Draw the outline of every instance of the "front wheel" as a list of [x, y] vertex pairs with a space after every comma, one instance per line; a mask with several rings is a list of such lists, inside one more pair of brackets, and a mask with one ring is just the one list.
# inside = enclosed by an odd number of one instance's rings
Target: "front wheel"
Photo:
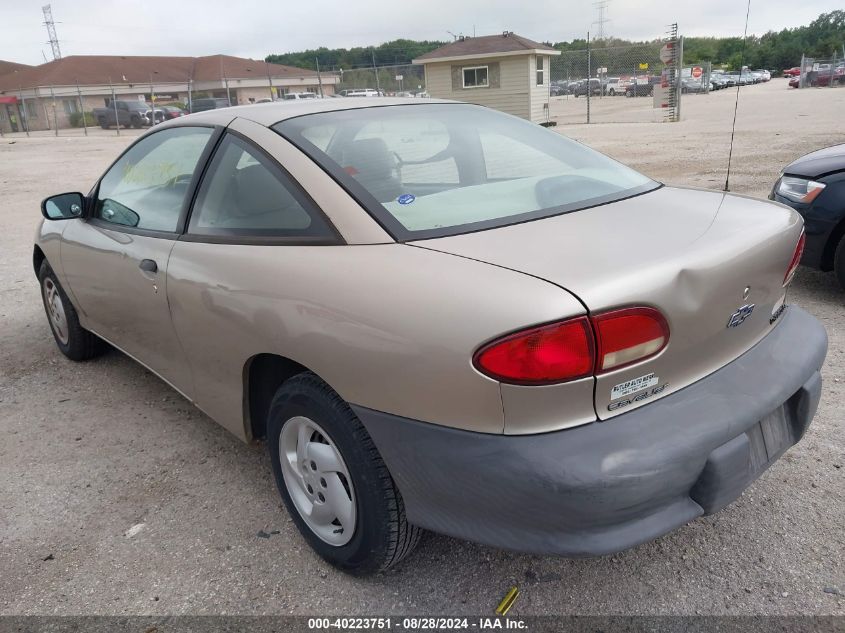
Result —
[[72, 360], [79, 361], [91, 359], [102, 354], [108, 349], [108, 345], [101, 339], [81, 326], [75, 309], [60, 284], [55, 274], [45, 260], [40, 267], [39, 277], [42, 293], [42, 298], [50, 327], [59, 350], [66, 356]]
[[102, 129], [108, 129], [108, 124], [106, 118], [102, 116], [98, 117], [98, 123]]
[[142, 123], [140, 117], [132, 117], [131, 122], [132, 127], [136, 129], [138, 129], [142, 127]]
[[289, 513], [302, 535], [314, 550], [329, 563], [353, 575], [367, 575], [390, 568], [411, 553], [420, 538], [421, 530], [407, 522], [401, 495], [368, 433], [349, 406], [332, 389], [313, 374], [303, 373], [285, 382], [276, 394], [270, 408], [267, 432], [267, 444], [277, 486]]

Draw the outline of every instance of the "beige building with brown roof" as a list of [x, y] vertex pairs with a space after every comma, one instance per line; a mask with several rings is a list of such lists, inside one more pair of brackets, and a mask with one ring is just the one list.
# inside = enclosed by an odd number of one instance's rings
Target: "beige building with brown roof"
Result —
[[0, 61], [0, 128], [4, 131], [42, 130], [69, 127], [73, 114], [110, 105], [113, 93], [117, 100], [140, 100], [149, 102], [154, 94], [157, 104], [172, 102], [188, 104], [196, 97], [228, 98], [232, 105], [242, 105], [292, 92], [334, 93], [339, 77], [331, 73], [318, 74], [311, 70], [224, 55], [197, 57], [133, 56], [82, 56], [66, 57], [37, 66], [32, 66]]
[[551, 56], [561, 55], [559, 50], [509, 32], [498, 35], [475, 37], [464, 37], [419, 57], [412, 63], [425, 64], [426, 89], [432, 97], [460, 100], [487, 106], [539, 123], [548, 121]]

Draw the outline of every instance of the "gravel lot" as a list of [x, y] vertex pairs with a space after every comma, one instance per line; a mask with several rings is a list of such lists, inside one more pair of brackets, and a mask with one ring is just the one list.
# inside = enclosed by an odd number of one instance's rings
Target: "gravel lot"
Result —
[[[845, 451], [840, 404], [845, 398], [845, 294], [830, 276], [801, 269], [790, 297], [823, 321], [831, 338], [821, 406], [809, 434], [733, 504], [716, 516], [700, 519], [659, 540], [609, 558], [575, 560], [519, 555], [429, 534], [414, 556], [400, 569], [372, 579], [349, 579], [313, 556], [280, 505], [263, 446], [244, 446], [151, 374], [116, 351], [90, 364], [73, 364], [60, 355], [51, 338], [31, 266], [32, 237], [42, 196], [67, 190], [85, 190], [135, 134], [94, 131], [90, 137], [0, 138], [0, 186], [7, 204], [0, 214], [0, 503], [0, 614], [316, 614], [489, 613], [513, 583], [523, 590], [511, 614], [845, 614], [845, 485]], [[734, 154], [733, 190], [764, 197], [784, 164], [812, 149], [844, 141], [845, 89], [787, 90], [784, 79], [742, 89]], [[594, 146], [664, 182], [716, 188], [723, 186], [734, 91], [685, 98], [683, 123], [561, 126], [557, 130]]]

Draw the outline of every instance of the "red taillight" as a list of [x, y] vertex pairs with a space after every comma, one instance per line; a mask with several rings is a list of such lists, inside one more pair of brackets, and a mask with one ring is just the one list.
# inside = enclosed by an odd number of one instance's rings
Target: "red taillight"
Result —
[[803, 230], [802, 231], [783, 281], [783, 286], [788, 285], [792, 280], [802, 257], [805, 245], [805, 234]]
[[601, 313], [590, 318], [580, 317], [524, 330], [489, 343], [476, 352], [473, 359], [474, 365], [483, 373], [501, 382], [532, 385], [560, 383], [610, 371], [653, 357], [665, 348], [669, 339], [669, 328], [665, 318], [657, 309], [645, 307], [632, 307]]
[[593, 373], [595, 352], [592, 332], [587, 317], [579, 317], [574, 319], [532, 328], [512, 334], [484, 346], [474, 356], [474, 364], [482, 373], [502, 382], [535, 385], [557, 383], [588, 376]]
[[596, 369], [599, 373], [622, 367], [656, 355], [665, 348], [669, 338], [669, 329], [666, 320], [657, 309], [645, 307], [635, 307], [615, 310], [594, 316], [592, 320], [598, 344]]

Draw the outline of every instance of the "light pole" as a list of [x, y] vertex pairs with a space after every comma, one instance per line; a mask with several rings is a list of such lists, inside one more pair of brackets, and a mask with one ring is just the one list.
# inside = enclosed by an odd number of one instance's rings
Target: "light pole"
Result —
[[112, 103], [115, 119], [115, 123], [117, 135], [120, 136], [120, 124], [118, 114], [118, 108], [115, 93], [114, 87], [112, 83], [110, 76], [109, 78], [109, 83], [111, 91], [112, 97]]
[[76, 81], [77, 92], [79, 101], [80, 111], [81, 112], [84, 131], [85, 136], [88, 136], [88, 132], [83, 101], [81, 91], [79, 85], [78, 78]]
[[155, 96], [152, 75], [158, 73], [158, 71], [153, 71], [150, 75], [151, 104], [151, 117], [150, 126], [153, 127], [156, 123], [156, 119]]
[[51, 84], [50, 89], [52, 101], [53, 119], [54, 121], [55, 135], [58, 136], [58, 129], [57, 114], [56, 99], [53, 86]]
[[316, 56], [315, 58], [316, 66], [318, 82], [319, 86], [320, 98], [324, 97], [323, 91], [323, 87], [321, 77], [320, 71], [319, 60]]
[[381, 95], [380, 86], [377, 66], [375, 61], [374, 50], [371, 50], [373, 67], [375, 73], [376, 85], [376, 89], [380, 97]]
[[[24, 100], [22, 90], [22, 86], [20, 82], [20, 78], [18, 78], [19, 88], [19, 96], [20, 100], [19, 113], [21, 116], [21, 121], [25, 131], [27, 137], [30, 137], [28, 119], [26, 111], [26, 104]], [[20, 71], [16, 70], [14, 71], [16, 74]]]
[[265, 67], [267, 74], [268, 81], [271, 101], [275, 101], [275, 97], [271, 74], [269, 64], [265, 58]]

